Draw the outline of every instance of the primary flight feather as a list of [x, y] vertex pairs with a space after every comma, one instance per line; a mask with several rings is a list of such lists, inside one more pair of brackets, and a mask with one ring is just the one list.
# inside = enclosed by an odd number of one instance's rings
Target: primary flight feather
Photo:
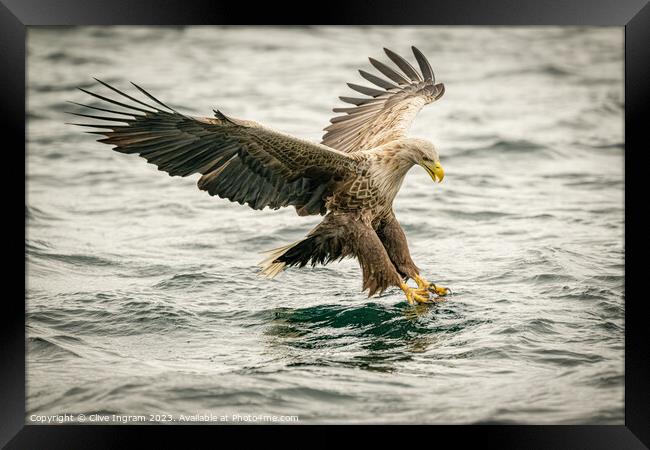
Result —
[[[349, 87], [366, 97], [339, 97], [353, 107], [334, 108], [334, 113], [344, 113], [332, 118], [320, 144], [290, 136], [252, 121], [237, 119], [215, 110], [213, 117], [193, 117], [179, 113], [137, 85], [131, 83], [148, 101], [140, 100], [102, 81], [97, 81], [120, 96], [118, 100], [82, 89], [86, 93], [110, 105], [79, 105], [112, 115], [77, 113], [72, 114], [103, 121], [97, 124], [74, 124], [99, 129], [91, 132], [105, 136], [98, 141], [113, 145], [117, 152], [138, 154], [172, 176], [199, 174], [198, 187], [210, 194], [257, 209], [294, 206], [299, 215], [325, 214], [324, 219], [301, 240], [271, 251], [261, 265], [260, 275], [272, 278], [288, 267], [323, 264], [350, 256], [358, 258], [363, 274], [363, 288], [371, 296], [392, 286], [401, 287], [410, 304], [431, 302], [448, 293], [448, 289], [428, 282], [411, 259], [405, 235], [393, 213], [392, 204], [406, 174], [413, 165], [421, 165], [435, 181], [442, 181], [444, 174], [436, 148], [426, 140], [406, 137], [411, 123], [423, 106], [440, 98], [444, 93], [444, 84], [435, 82], [434, 72], [424, 56], [416, 47], [412, 48], [420, 73], [406, 59], [387, 49], [383, 49], [398, 70], [370, 57], [370, 62], [385, 78], [360, 70], [361, 76], [378, 88], [348, 83]], [[416, 281], [418, 288], [408, 286], [408, 278]]]

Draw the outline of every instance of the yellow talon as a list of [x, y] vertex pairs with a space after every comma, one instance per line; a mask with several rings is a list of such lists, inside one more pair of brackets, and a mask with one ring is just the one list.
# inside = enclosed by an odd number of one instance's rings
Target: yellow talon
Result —
[[438, 286], [433, 283], [428, 282], [427, 280], [418, 275], [414, 275], [414, 279], [418, 285], [419, 290], [425, 290], [429, 292], [432, 292], [441, 297], [446, 296], [450, 291], [447, 287]]
[[416, 275], [413, 277], [417, 284], [419, 288], [420, 289], [424, 290], [428, 290], [430, 283], [425, 279], [419, 275]]
[[450, 294], [450, 289], [445, 287], [434, 285], [436, 284], [432, 284], [432, 287], [436, 294], [441, 297], [446, 296], [449, 292]]
[[417, 303], [429, 303], [429, 294], [428, 292], [416, 289], [409, 286], [405, 283], [401, 283], [400, 288], [404, 291], [407, 300], [409, 304], [414, 305]]

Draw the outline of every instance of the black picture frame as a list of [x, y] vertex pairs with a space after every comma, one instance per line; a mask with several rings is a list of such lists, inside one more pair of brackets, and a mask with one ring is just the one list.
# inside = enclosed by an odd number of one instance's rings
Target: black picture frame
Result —
[[[636, 243], [625, 247], [625, 426], [542, 426], [490, 424], [459, 426], [419, 426], [405, 433], [390, 426], [371, 426], [362, 436], [371, 435], [376, 439], [392, 438], [405, 439], [406, 445], [416, 445], [412, 433], [424, 435], [430, 445], [452, 445], [456, 447], [470, 444], [499, 448], [638, 449], [650, 445], [650, 409], [648, 329], [640, 290], [646, 245], [642, 238], [647, 227], [642, 190], [644, 164], [642, 158], [649, 145], [644, 134], [650, 101], [650, 4], [645, 0], [536, 0], [408, 1], [329, 2], [309, 6], [305, 3], [280, 5], [276, 3], [184, 0], [135, 1], [121, 0], [0, 0], [0, 74], [2, 94], [0, 117], [3, 125], [3, 171], [5, 222], [18, 222], [22, 199], [17, 190], [20, 167], [25, 168], [25, 156], [17, 150], [25, 144], [25, 39], [27, 26], [98, 25], [300, 24], [467, 25], [570, 25], [625, 26], [625, 241]], [[296, 432], [305, 436], [304, 445], [318, 433], [319, 444], [336, 443], [336, 438], [311, 426], [278, 427], [274, 426], [165, 427], [157, 426], [25, 425], [25, 304], [6, 290], [2, 319], [2, 382], [0, 402], [0, 443], [8, 448], [91, 448], [122, 447], [144, 433], [148, 445], [156, 440], [170, 445], [169, 436], [173, 432], [183, 439], [197, 436], [198, 431], [221, 434], [227, 429], [237, 434], [239, 439], [250, 437], [252, 429], [272, 439], [278, 432]], [[5, 237], [5, 254], [21, 252], [17, 239]], [[20, 284], [20, 277], [4, 274], [9, 286]], [[8, 137], [13, 137], [16, 145], [8, 145]], [[6, 267], [14, 265], [5, 257]]]

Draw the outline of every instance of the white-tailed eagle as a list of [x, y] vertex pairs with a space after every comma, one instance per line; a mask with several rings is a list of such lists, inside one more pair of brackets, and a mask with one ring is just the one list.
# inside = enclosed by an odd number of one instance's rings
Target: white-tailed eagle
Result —
[[[370, 62], [385, 78], [360, 70], [361, 76], [377, 87], [347, 85], [366, 97], [339, 97], [351, 107], [333, 109], [338, 115], [332, 119], [320, 144], [297, 138], [271, 129], [257, 123], [228, 116], [216, 110], [213, 117], [190, 117], [166, 105], [138, 86], [133, 84], [146, 98], [138, 99], [98, 80], [103, 85], [119, 95], [119, 100], [81, 89], [106, 104], [81, 105], [110, 115], [73, 113], [106, 122], [95, 124], [76, 124], [95, 128], [104, 138], [98, 141], [112, 145], [117, 152], [139, 155], [172, 176], [186, 176], [199, 173], [198, 187], [210, 194], [257, 209], [293, 206], [299, 215], [323, 214], [325, 219], [301, 240], [271, 251], [261, 265], [261, 274], [271, 279], [288, 267], [321, 264], [351, 256], [358, 258], [363, 274], [363, 288], [371, 296], [392, 286], [402, 288], [410, 304], [435, 301], [449, 290], [428, 282], [411, 259], [405, 235], [394, 215], [392, 204], [407, 172], [416, 164], [422, 166], [434, 181], [442, 181], [444, 174], [436, 148], [427, 140], [407, 137], [408, 128], [423, 106], [440, 98], [444, 92], [444, 85], [435, 81], [433, 70], [424, 56], [417, 48], [411, 47], [419, 67], [419, 72], [405, 59], [385, 48], [388, 57], [397, 67], [398, 71], [370, 57]], [[406, 284], [409, 278], [417, 282], [417, 288]]]

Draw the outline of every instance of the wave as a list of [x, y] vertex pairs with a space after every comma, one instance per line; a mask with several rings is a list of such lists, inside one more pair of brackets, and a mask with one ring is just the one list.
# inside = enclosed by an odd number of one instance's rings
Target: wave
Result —
[[167, 290], [188, 290], [199, 289], [207, 285], [211, 285], [215, 283], [222, 283], [226, 281], [228, 277], [216, 274], [204, 272], [195, 272], [191, 273], [186, 273], [176, 274], [171, 277], [158, 282], [153, 287], [158, 289]]
[[55, 221], [62, 220], [52, 213], [45, 210], [32, 205], [25, 205], [25, 219], [31, 223], [29, 224], [39, 223], [43, 223], [51, 221]]
[[[96, 56], [86, 56], [76, 55], [70, 52], [60, 51], [56, 51], [48, 54], [43, 58], [54, 63], [61, 63], [74, 65], [97, 64], [105, 63], [109, 60]], [[51, 90], [44, 89], [40, 92], [49, 92], [56, 91], [55, 85], [47, 85], [42, 88], [55, 88]]]
[[547, 75], [554, 78], [567, 78], [577, 75], [565, 66], [561, 66], [554, 64], [542, 64], [538, 65], [506, 70], [499, 70], [491, 72], [485, 75], [486, 79], [500, 78], [519, 75]]
[[544, 349], [540, 350], [533, 350], [531, 353], [536, 356], [535, 360], [539, 362], [546, 363], [563, 367], [572, 367], [581, 366], [598, 363], [606, 360], [603, 356], [595, 353], [577, 352], [559, 349]]
[[[49, 339], [42, 337], [28, 337], [27, 342], [27, 351], [32, 358], [45, 359], [56, 359], [73, 357], [74, 358], [81, 358], [80, 354], [61, 345], [54, 342], [51, 338]], [[75, 338], [69, 337], [65, 339], [73, 341], [74, 344], [80, 345], [81, 341]]]
[[539, 154], [544, 155], [549, 154], [553, 154], [549, 148], [544, 145], [525, 139], [515, 139], [511, 140], [505, 139], [500, 139], [488, 145], [452, 152], [444, 156], [446, 160], [451, 159], [481, 156], [488, 157], [493, 157], [497, 154], [511, 155], [514, 154]]
[[36, 298], [28, 301], [33, 305], [26, 315], [28, 324], [32, 327], [43, 327], [63, 333], [73, 332], [80, 335], [105, 336], [128, 336], [151, 333], [160, 333], [187, 329], [201, 325], [201, 317], [191, 310], [165, 300], [161, 294], [152, 295], [150, 299], [138, 298], [118, 292], [102, 293], [80, 292], [63, 296], [67, 299], [67, 307], [52, 307], [40, 304], [39, 298], [32, 294]]
[[450, 217], [467, 220], [474, 221], [484, 221], [498, 219], [513, 216], [513, 214], [505, 212], [492, 210], [472, 211], [460, 210], [456, 210], [438, 209], [437, 212], [444, 213]]
[[453, 308], [448, 308], [445, 304], [421, 305], [414, 309], [403, 303], [393, 306], [375, 303], [369, 303], [359, 306], [325, 305], [297, 309], [279, 308], [264, 312], [264, 317], [270, 318], [263, 322], [267, 330], [265, 334], [271, 338], [280, 339], [276, 343], [300, 349], [337, 348], [357, 345], [362, 349], [374, 352], [371, 358], [373, 362], [383, 362], [394, 361], [396, 357], [405, 355], [393, 352], [420, 346], [420, 351], [445, 336], [460, 333], [490, 321], [486, 319], [478, 319], [466, 318], [463, 313]]
[[[30, 83], [29, 88], [31, 95], [35, 94], [56, 93], [67, 93], [71, 94], [75, 92], [77, 88], [90, 89], [94, 88], [96, 85], [96, 83], [88, 82], [80, 82], [82, 83], [64, 84], [46, 84]], [[72, 106], [69, 104], [61, 104], [61, 107], [65, 105], [67, 109], [72, 109]]]
[[[179, 30], [132, 28], [77, 28], [35, 31], [30, 38], [28, 169], [27, 240], [28, 410], [43, 415], [62, 411], [121, 413], [199, 411], [290, 411], [305, 420], [322, 420], [333, 403], [350, 420], [405, 419], [451, 421], [569, 421], [577, 417], [622, 423], [623, 343], [625, 306], [622, 225], [622, 91], [616, 81], [622, 57], [612, 30], [506, 29], [436, 30], [425, 28], [314, 29], [298, 43], [299, 29], [265, 30], [199, 27]], [[75, 87], [97, 89], [92, 74], [125, 88], [129, 64], [143, 54], [153, 64], [136, 83], [160, 87], [157, 97], [205, 116], [216, 101], [236, 115], [317, 139], [331, 114], [327, 106], [366, 56], [382, 56], [370, 44], [386, 38], [425, 43], [446, 42], [434, 68], [450, 93], [415, 119], [413, 131], [439, 144], [448, 177], [442, 185], [431, 185], [418, 167], [406, 180], [395, 206], [416, 263], [431, 280], [448, 283], [455, 292], [443, 304], [409, 306], [398, 288], [370, 300], [360, 290], [361, 274], [356, 261], [291, 271], [272, 281], [255, 278], [256, 253], [302, 238], [321, 217], [298, 218], [293, 210], [255, 212], [197, 191], [193, 179], [162, 176], [143, 160], [113, 153], [94, 138], [64, 125], [63, 111], [77, 109], [65, 101], [84, 101]], [[328, 72], [290, 70], [292, 57], [309, 70], [324, 62], [312, 50], [330, 45], [338, 51], [326, 57]], [[571, 50], [582, 46], [593, 66], [577, 68]], [[207, 60], [219, 61], [189, 80], [187, 68]], [[267, 77], [258, 78], [246, 63], [268, 68]], [[568, 412], [565, 403], [584, 407], [585, 412]], [[496, 398], [510, 403], [509, 409], [494, 408]], [[292, 87], [275, 96], [288, 80]], [[271, 49], [269, 57], [252, 54]], [[462, 66], [474, 60], [471, 72]], [[180, 89], [174, 80], [187, 80]]]
[[26, 253], [29, 260], [33, 263], [44, 264], [48, 261], [55, 261], [78, 267], [87, 267], [96, 266], [100, 267], [117, 266], [119, 262], [107, 258], [94, 255], [71, 253], [66, 254], [47, 251], [50, 246], [46, 241], [28, 241], [26, 244]]

